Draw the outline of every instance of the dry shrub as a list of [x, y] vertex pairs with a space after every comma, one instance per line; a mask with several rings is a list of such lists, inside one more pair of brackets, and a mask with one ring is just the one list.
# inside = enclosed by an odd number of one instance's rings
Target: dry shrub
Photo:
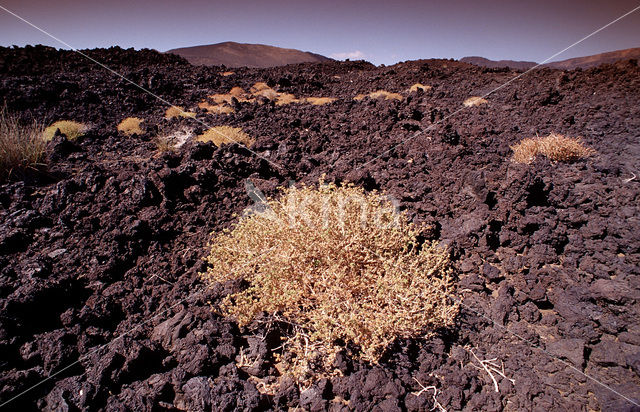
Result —
[[212, 104], [206, 101], [203, 101], [198, 104], [198, 107], [206, 110], [210, 113], [217, 114], [227, 114], [236, 113], [234, 108], [223, 103], [219, 104]]
[[322, 185], [317, 188], [308, 187], [284, 189], [280, 200], [267, 200], [264, 211], [252, 214], [245, 214], [233, 228], [214, 235], [210, 243], [209, 270], [201, 276], [210, 284], [244, 278], [249, 288], [225, 298], [221, 304], [223, 313], [234, 316], [241, 326], [247, 325], [261, 313], [273, 314], [295, 328], [283, 345], [290, 350], [283, 359], [291, 373], [302, 381], [332, 373], [332, 360], [340, 350], [357, 349], [352, 355], [363, 360], [376, 363], [389, 345], [398, 338], [414, 338], [429, 335], [438, 328], [451, 326], [458, 308], [447, 296], [452, 290], [452, 273], [447, 251], [433, 242], [419, 244], [418, 237], [423, 227], [410, 223], [406, 215], [396, 211], [384, 195], [377, 192], [368, 193], [352, 185]]
[[68, 140], [74, 140], [83, 135], [89, 128], [84, 124], [79, 122], [67, 120], [61, 120], [55, 122], [46, 128], [43, 133], [45, 141], [49, 141], [52, 140], [57, 130], [59, 129], [61, 133], [65, 135]]
[[431, 89], [432, 87], [433, 86], [425, 85], [424, 85], [420, 83], [416, 83], [409, 88], [409, 92], [417, 92], [418, 90], [427, 91]]
[[295, 96], [295, 95], [288, 93], [279, 93], [276, 101], [275, 104], [280, 106], [281, 105], [287, 105], [293, 103], [299, 103], [299, 101]]
[[124, 119], [118, 124], [117, 129], [120, 132], [128, 136], [136, 134], [140, 135], [145, 132], [141, 129], [141, 124], [144, 120], [140, 118], [134, 117], [129, 117]]
[[372, 92], [368, 94], [359, 94], [353, 99], [359, 101], [367, 97], [374, 99], [383, 98], [386, 100], [396, 100], [400, 101], [404, 98], [398, 93], [393, 93], [383, 90], [377, 90], [379, 91]]
[[177, 117], [190, 118], [194, 118], [197, 114], [193, 112], [187, 112], [180, 106], [171, 106], [166, 110], [165, 114], [165, 118], [167, 119], [171, 119]]
[[254, 94], [259, 93], [259, 92], [264, 90], [271, 89], [265, 82], [256, 82], [250, 89], [250, 93]]
[[279, 94], [274, 90], [270, 88], [268, 89], [264, 89], [259, 91], [255, 93], [253, 93], [253, 96], [258, 97], [263, 97], [269, 100], [275, 100], [277, 99]]
[[595, 154], [594, 150], [585, 146], [579, 138], [571, 138], [560, 134], [552, 133], [547, 137], [525, 138], [516, 145], [511, 147], [513, 153], [513, 160], [518, 163], [530, 164], [538, 155], [543, 155], [553, 161], [560, 162], [572, 162]]
[[11, 176], [14, 171], [22, 171], [34, 167], [41, 162], [45, 151], [46, 143], [43, 132], [43, 127], [35, 121], [28, 124], [24, 124], [14, 115], [9, 113], [4, 106], [0, 110], [0, 179], [4, 179]]
[[160, 133], [155, 139], [154, 138], [158, 152], [162, 152], [173, 151], [179, 148], [190, 139], [193, 135], [193, 129], [184, 127], [178, 130], [169, 131]]
[[246, 92], [241, 87], [237, 87], [237, 86], [231, 89], [228, 94], [237, 98], [238, 98], [242, 97], [246, 95]]
[[319, 106], [320, 105], [328, 104], [333, 102], [337, 99], [336, 98], [330, 97], [308, 97], [304, 99], [306, 100], [305, 101], [313, 105]]
[[250, 88], [250, 92], [253, 96], [258, 97], [262, 97], [266, 98], [270, 100], [276, 100], [278, 97], [278, 93], [273, 89], [263, 82], [257, 82]]
[[470, 107], [477, 106], [488, 103], [489, 102], [485, 99], [481, 97], [477, 96], [473, 96], [468, 98], [462, 104], [466, 107]]
[[216, 126], [206, 131], [201, 135], [197, 137], [196, 141], [207, 142], [212, 142], [219, 147], [223, 144], [238, 143], [243, 144], [248, 147], [251, 147], [255, 141], [252, 137], [245, 133], [242, 129], [228, 126]]

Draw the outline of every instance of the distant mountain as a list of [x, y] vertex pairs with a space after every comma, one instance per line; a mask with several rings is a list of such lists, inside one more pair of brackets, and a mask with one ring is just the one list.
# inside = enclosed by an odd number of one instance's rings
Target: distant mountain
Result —
[[613, 63], [617, 61], [631, 59], [640, 59], [640, 48], [631, 48], [587, 56], [563, 60], [546, 64], [545, 66], [565, 70], [571, 70], [579, 67], [584, 69], [597, 66], [601, 64], [609, 63]]
[[535, 66], [537, 63], [528, 61], [524, 61], [502, 60], [496, 61], [477, 56], [468, 56], [470, 57], [465, 57], [459, 60], [462, 62], [468, 63], [480, 66], [482, 67], [495, 68], [509, 67], [515, 69], [520, 69], [525, 70]]
[[[541, 66], [565, 70], [569, 70], [577, 68], [581, 68], [585, 69], [607, 63], [613, 63], [620, 60], [635, 59], [640, 59], [640, 48], [630, 48], [588, 56], [568, 59], [560, 61], [547, 63]], [[460, 58], [461, 62], [473, 64], [483, 67], [496, 68], [507, 67], [524, 70], [534, 67], [537, 63], [533, 62], [523, 61], [501, 60], [497, 61], [475, 56]]]
[[224, 65], [228, 67], [242, 67], [263, 68], [281, 66], [289, 64], [308, 62], [320, 62], [333, 60], [321, 55], [294, 49], [289, 49], [272, 46], [257, 44], [247, 44], [232, 42], [224, 42], [216, 44], [173, 49], [166, 52], [181, 56], [188, 60], [191, 64], [211, 66], [216, 65]]

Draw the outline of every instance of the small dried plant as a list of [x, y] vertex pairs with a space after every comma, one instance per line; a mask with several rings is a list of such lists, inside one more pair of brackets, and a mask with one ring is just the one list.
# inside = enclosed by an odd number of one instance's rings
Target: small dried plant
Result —
[[55, 122], [49, 126], [44, 130], [44, 139], [47, 141], [52, 140], [57, 130], [59, 129], [61, 134], [64, 134], [68, 140], [74, 140], [83, 135], [86, 131], [90, 130], [88, 126], [82, 123], [74, 121], [68, 120], [61, 120]]
[[330, 97], [309, 97], [305, 98], [306, 102], [316, 106], [328, 104], [333, 102], [337, 99], [336, 98]]
[[481, 97], [477, 96], [474, 96], [467, 98], [463, 103], [464, 106], [467, 107], [479, 106], [485, 104], [489, 103], [488, 102], [487, 100]]
[[255, 141], [255, 139], [245, 133], [242, 129], [229, 126], [216, 126], [206, 131], [201, 135], [197, 137], [197, 141], [206, 142], [213, 142], [216, 146], [220, 146], [223, 144], [238, 143], [243, 144], [248, 147], [252, 146]]
[[141, 127], [141, 123], [145, 120], [135, 117], [129, 117], [124, 119], [118, 124], [117, 129], [120, 132], [128, 136], [134, 135], [135, 134], [140, 135], [144, 133]]
[[8, 112], [5, 106], [0, 107], [0, 179], [4, 179], [9, 177], [15, 172], [24, 170], [35, 167], [41, 162], [45, 152], [46, 145], [46, 141], [43, 135], [43, 127], [35, 121], [28, 123], [22, 123], [17, 116]]
[[364, 99], [368, 97], [372, 99], [384, 98], [386, 100], [396, 100], [400, 101], [403, 100], [403, 96], [398, 93], [394, 93], [383, 90], [379, 90], [366, 94], [359, 94], [354, 97], [354, 100], [359, 101]]
[[583, 144], [580, 138], [567, 137], [560, 134], [552, 133], [545, 137], [526, 138], [511, 148], [513, 152], [513, 161], [519, 163], [530, 164], [539, 155], [545, 156], [551, 160], [557, 162], [571, 162], [594, 155], [595, 151]]
[[178, 117], [187, 118], [194, 118], [197, 114], [193, 112], [184, 111], [184, 109], [180, 106], [171, 106], [166, 110], [165, 115], [165, 119], [170, 119]]

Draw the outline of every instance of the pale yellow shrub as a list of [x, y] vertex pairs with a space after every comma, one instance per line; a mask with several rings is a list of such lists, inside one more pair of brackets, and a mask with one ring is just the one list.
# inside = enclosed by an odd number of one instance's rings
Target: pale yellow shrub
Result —
[[201, 135], [197, 137], [196, 141], [207, 142], [212, 142], [218, 147], [223, 144], [236, 143], [243, 144], [248, 147], [252, 146], [255, 141], [255, 139], [245, 133], [242, 129], [228, 126], [216, 126], [206, 131]]
[[462, 104], [466, 107], [470, 107], [477, 106], [488, 103], [489, 102], [485, 99], [481, 97], [477, 96], [473, 96], [468, 98]]
[[560, 162], [570, 162], [591, 156], [595, 154], [594, 150], [585, 146], [579, 138], [572, 138], [552, 132], [549, 136], [544, 137], [526, 138], [511, 148], [513, 152], [513, 161], [520, 163], [529, 164], [539, 155], [543, 155], [553, 161]]
[[313, 105], [323, 105], [328, 104], [333, 102], [337, 99], [336, 98], [330, 97], [308, 97], [304, 99], [306, 100], [305, 101]]
[[400, 101], [403, 100], [403, 96], [398, 93], [393, 93], [383, 90], [379, 90], [366, 94], [359, 94], [354, 97], [354, 100], [360, 101], [367, 97], [374, 99], [383, 98], [386, 100], [396, 100]]
[[135, 117], [129, 117], [124, 119], [118, 124], [117, 129], [120, 132], [128, 136], [136, 134], [140, 135], [144, 133], [141, 127], [141, 123], [145, 120]]
[[203, 101], [198, 104], [198, 107], [206, 110], [210, 113], [217, 114], [227, 114], [236, 113], [234, 108], [223, 103], [219, 104], [211, 104], [207, 101]]
[[82, 123], [74, 121], [66, 120], [61, 120], [55, 122], [51, 125], [44, 129], [44, 139], [47, 141], [51, 140], [54, 136], [57, 129], [66, 136], [68, 140], [74, 140], [83, 135], [87, 131], [89, 130], [89, 127]]
[[288, 93], [279, 93], [275, 104], [280, 106], [281, 105], [287, 105], [293, 103], [298, 103], [299, 101], [295, 96], [295, 95]]
[[166, 110], [165, 114], [165, 118], [167, 119], [171, 119], [177, 117], [189, 118], [193, 118], [197, 115], [195, 114], [197, 113], [184, 111], [184, 109], [180, 106], [171, 106]]
[[351, 185], [339, 186], [328, 184], [316, 188], [306, 187], [285, 189], [278, 200], [269, 200], [265, 211], [243, 216], [233, 228], [214, 235], [210, 243], [209, 270], [201, 276], [210, 284], [243, 278], [249, 285], [247, 289], [228, 296], [221, 305], [223, 313], [234, 316], [241, 325], [247, 325], [259, 314], [265, 312], [294, 326], [295, 332], [288, 336], [284, 345], [293, 355], [288, 370], [301, 381], [331, 372], [331, 363], [336, 354], [350, 343], [360, 348], [353, 356], [373, 363], [377, 362], [388, 346], [398, 338], [415, 338], [427, 336], [438, 328], [451, 326], [458, 309], [448, 294], [453, 291], [452, 272], [447, 251], [431, 241], [419, 245], [418, 236], [422, 228], [410, 223], [406, 215], [395, 210], [381, 193], [367, 193], [362, 189]]
[[429, 85], [424, 85], [420, 83], [416, 83], [409, 88], [409, 92], [417, 92], [418, 90], [427, 91], [431, 89], [433, 87]]

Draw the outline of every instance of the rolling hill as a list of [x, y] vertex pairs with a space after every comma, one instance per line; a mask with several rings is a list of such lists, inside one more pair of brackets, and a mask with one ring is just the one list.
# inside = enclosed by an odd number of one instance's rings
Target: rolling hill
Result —
[[248, 44], [232, 42], [225, 42], [216, 44], [172, 49], [165, 52], [181, 56], [188, 60], [191, 64], [209, 66], [223, 65], [227, 67], [240, 67], [263, 68], [274, 67], [297, 63], [330, 61], [331, 59], [321, 55], [303, 51], [259, 44]]
[[[542, 67], [554, 68], [564, 70], [570, 70], [578, 68], [584, 69], [601, 65], [607, 63], [613, 63], [617, 61], [629, 59], [640, 59], [640, 48], [630, 48], [587, 56], [568, 59], [544, 64]], [[464, 57], [459, 61], [485, 67], [494, 68], [507, 67], [524, 70], [530, 69], [538, 64], [535, 62], [524, 61], [502, 60], [496, 61], [477, 56]]]

